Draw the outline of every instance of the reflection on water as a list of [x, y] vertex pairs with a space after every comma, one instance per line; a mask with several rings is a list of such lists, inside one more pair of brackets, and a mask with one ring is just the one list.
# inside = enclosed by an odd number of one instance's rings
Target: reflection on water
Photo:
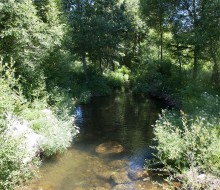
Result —
[[[63, 155], [59, 155], [52, 160], [45, 162], [42, 167], [40, 173], [42, 177], [40, 180], [35, 180], [29, 188], [39, 190], [74, 190], [111, 189], [115, 185], [112, 181], [110, 176], [117, 172], [130, 170], [133, 167], [137, 167], [141, 166], [148, 151], [148, 146], [152, 138], [152, 128], [151, 126], [155, 121], [160, 110], [158, 106], [148, 99], [133, 97], [129, 94], [122, 94], [109, 97], [97, 97], [93, 98], [90, 104], [78, 106], [75, 111], [75, 120], [77, 125], [80, 129], [80, 133], [74, 142], [73, 146]], [[125, 153], [115, 156], [111, 155], [107, 156], [100, 155], [95, 152], [96, 147], [101, 144], [107, 142], [116, 142], [122, 145], [125, 149]], [[158, 189], [149, 182], [145, 182], [144, 185], [140, 183], [138, 188], [136, 184], [130, 183], [130, 186], [124, 186], [125, 189]]]

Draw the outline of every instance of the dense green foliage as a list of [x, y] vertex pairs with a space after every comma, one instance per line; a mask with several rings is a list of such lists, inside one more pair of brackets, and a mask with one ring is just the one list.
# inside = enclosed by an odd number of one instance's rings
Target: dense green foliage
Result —
[[[128, 88], [137, 94], [148, 95], [161, 101], [167, 106], [183, 111], [185, 115], [178, 114], [167, 110], [158, 120], [155, 126], [155, 137], [158, 144], [155, 148], [158, 152], [156, 157], [172, 175], [183, 174], [182, 181], [188, 182], [185, 173], [193, 167], [197, 169], [199, 173], [210, 173], [217, 176], [219, 169], [219, 121], [219, 93], [220, 81], [219, 67], [220, 55], [220, 4], [218, 0], [209, 1], [195, 0], [188, 1], [160, 0], [68, 0], [1, 0], [0, 5], [0, 141], [4, 139], [5, 132], [9, 126], [7, 118], [10, 114], [19, 121], [25, 120], [35, 133], [44, 137], [39, 149], [47, 156], [58, 152], [62, 152], [70, 145], [72, 138], [78, 131], [72, 124], [71, 109], [78, 103], [87, 103], [92, 96], [110, 95], [115, 89]], [[3, 171], [2, 166], [7, 167], [7, 163], [11, 164], [6, 173], [1, 173], [0, 180], [3, 189], [12, 189], [14, 185], [19, 185], [18, 178], [26, 179], [27, 173], [18, 171], [23, 167], [29, 171], [29, 167], [19, 162], [14, 163], [16, 157], [22, 158], [22, 153], [17, 155], [19, 147], [13, 139], [10, 143], [1, 143], [0, 155], [4, 158], [0, 170]], [[18, 172], [15, 177], [7, 175], [12, 171]], [[7, 151], [15, 143], [15, 148]], [[193, 159], [188, 159], [189, 155], [193, 155]]]
[[[45, 1], [43, 6], [32, 1], [15, 1], [1, 1], [0, 6], [0, 64], [0, 139], [1, 143], [0, 154], [0, 189], [14, 189], [15, 186], [21, 185], [33, 176], [35, 168], [34, 160], [30, 162], [24, 161], [30, 159], [29, 150], [24, 146], [20, 146], [26, 137], [20, 136], [16, 137], [16, 134], [10, 134], [9, 127], [16, 124], [19, 127], [30, 127], [34, 130], [35, 134], [40, 135], [42, 139], [39, 149], [46, 156], [59, 152], [63, 152], [71, 143], [73, 136], [78, 132], [73, 125], [73, 121], [72, 117], [68, 116], [67, 101], [65, 100], [69, 92], [57, 95], [51, 92], [55, 88], [55, 84], [49, 89], [47, 86], [49, 80], [45, 74], [48, 72], [48, 60], [51, 55], [57, 48], [61, 46], [65, 32], [64, 25], [61, 21], [57, 3], [56, 1]], [[51, 103], [50, 99], [57, 101]], [[43, 10], [41, 6], [47, 7]], [[53, 61], [51, 58], [50, 62], [52, 65]], [[12, 116], [13, 120], [8, 116]], [[56, 61], [57, 65], [60, 62]], [[44, 113], [45, 109], [48, 112]]]
[[3, 189], [12, 190], [17, 185], [26, 183], [28, 179], [31, 179], [35, 173], [35, 167], [32, 162], [32, 164], [28, 163], [24, 163], [23, 160], [24, 158], [27, 154], [24, 149], [20, 146], [22, 139], [18, 140], [16, 140], [11, 137], [7, 134], [5, 133], [1, 133], [0, 136], [0, 169], [1, 167], [0, 174], [0, 188]]
[[[188, 185], [196, 189], [205, 188], [209, 188], [209, 184], [205, 180], [200, 182], [198, 176], [202, 174], [215, 176], [219, 176], [220, 170], [219, 160], [220, 158], [220, 151], [219, 124], [219, 119], [212, 116], [214, 118], [207, 118], [207, 115], [205, 116], [201, 114], [195, 119], [189, 116], [182, 113], [182, 115], [173, 112], [163, 111], [162, 115], [159, 118], [156, 123], [154, 132], [155, 136], [158, 146], [153, 147], [158, 151], [155, 156], [155, 160], [152, 160], [150, 164], [149, 161], [147, 167], [150, 167], [152, 163], [154, 164], [158, 162], [163, 164], [163, 168], [157, 169], [156, 170], [164, 171], [167, 176], [168, 173], [170, 182], [177, 181], [181, 181], [183, 184], [182, 188], [186, 190]], [[208, 113], [203, 110], [206, 114]]]
[[13, 189], [15, 185], [24, 183], [28, 179], [31, 177], [34, 171], [32, 166], [28, 163], [24, 163], [23, 160], [27, 155], [26, 150], [20, 146], [22, 139], [15, 139], [7, 133], [6, 129], [10, 122], [7, 119], [7, 114], [12, 112], [16, 112], [21, 107], [22, 99], [20, 95], [19, 96], [19, 91], [13, 90], [18, 85], [18, 81], [14, 77], [13, 64], [2, 65], [2, 59], [0, 62], [0, 73], [1, 77], [0, 84], [0, 125], [0, 169], [1, 167], [0, 174], [0, 189]]
[[23, 110], [20, 114], [23, 118], [29, 121], [30, 126], [35, 132], [43, 137], [42, 142], [41, 140], [40, 148], [43, 152], [45, 156], [50, 156], [57, 153], [61, 153], [68, 148], [71, 144], [73, 136], [77, 135], [77, 131], [74, 127], [73, 129], [73, 125], [74, 119], [67, 115], [58, 116], [54, 114], [51, 110], [47, 109], [42, 110], [43, 107], [40, 108], [39, 105], [42, 103], [36, 102], [33, 104], [37, 104], [37, 107], [32, 106], [31, 108], [27, 108]]

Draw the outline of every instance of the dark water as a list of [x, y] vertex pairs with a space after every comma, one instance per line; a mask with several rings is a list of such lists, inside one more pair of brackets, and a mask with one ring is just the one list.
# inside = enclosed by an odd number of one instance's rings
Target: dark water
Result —
[[[137, 168], [143, 165], [144, 159], [150, 153], [149, 145], [153, 136], [152, 135], [152, 126], [157, 118], [160, 111], [160, 107], [150, 100], [145, 98], [134, 97], [130, 94], [122, 93], [108, 97], [94, 97], [90, 104], [78, 106], [75, 111], [75, 121], [80, 130], [80, 134], [75, 139], [72, 147], [64, 154], [44, 163], [41, 169], [40, 174], [42, 178], [34, 181], [30, 188], [38, 190], [73, 190], [112, 189], [113, 185], [114, 185], [109, 178], [113, 173]], [[123, 146], [125, 150], [123, 154], [104, 156], [96, 153], [96, 147], [101, 144], [109, 142], [116, 142]], [[149, 181], [145, 183], [145, 188], [140, 185], [140, 189], [156, 189], [158, 188]], [[136, 189], [138, 188], [133, 188], [131, 183], [131, 189]]]

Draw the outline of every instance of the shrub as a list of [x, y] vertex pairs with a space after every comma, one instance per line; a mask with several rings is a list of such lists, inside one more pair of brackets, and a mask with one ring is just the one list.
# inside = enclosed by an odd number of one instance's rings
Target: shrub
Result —
[[52, 101], [55, 106], [54, 110], [58, 114], [54, 114], [50, 109], [45, 109], [47, 106], [47, 97], [34, 100], [31, 102], [27, 102], [24, 98], [20, 89], [20, 81], [15, 76], [15, 70], [12, 61], [10, 64], [4, 63], [3, 65], [1, 58], [0, 63], [0, 189], [7, 190], [15, 189], [14, 186], [21, 185], [31, 178], [35, 172], [35, 164], [34, 160], [27, 162], [25, 161], [27, 157], [28, 151], [21, 145], [24, 141], [24, 139], [16, 139], [12, 136], [9, 136], [10, 132], [5, 132], [9, 124], [7, 119], [7, 115], [13, 115], [21, 121], [27, 120], [36, 133], [42, 136], [40, 147], [46, 156], [49, 156], [55, 153], [64, 151], [71, 144], [73, 136], [77, 133], [77, 129], [73, 125], [73, 118], [68, 115], [69, 108], [66, 100], [68, 92], [58, 93], [60, 89], [55, 89], [53, 94], [51, 93]]
[[108, 76], [108, 80], [110, 85], [117, 88], [121, 87], [124, 81], [124, 77], [123, 79], [124, 75], [122, 73], [114, 72], [110, 72], [110, 74]]
[[107, 80], [108, 80], [108, 84], [113, 88], [118, 88], [122, 87], [125, 82], [128, 82], [129, 76], [128, 74], [124, 74], [120, 72], [113, 72], [111, 71], [110, 73], [106, 74]]
[[88, 90], [85, 91], [80, 94], [80, 98], [79, 96], [77, 102], [78, 100], [78, 104], [79, 103], [85, 104], [89, 102], [91, 98], [91, 96], [92, 96], [90, 91]]
[[36, 172], [35, 168], [33, 164], [35, 162], [29, 163], [25, 163], [24, 160], [27, 154], [24, 149], [20, 145], [22, 139], [18, 139], [16, 140], [4, 132], [1, 132], [0, 135], [0, 189], [5, 190], [12, 190], [16, 186], [24, 184], [27, 180], [31, 178]]
[[[72, 107], [75, 106], [75, 101], [72, 97], [70, 91], [70, 89], [66, 89], [56, 86], [54, 86], [50, 91], [48, 94], [48, 96], [47, 100], [48, 104], [59, 110], [71, 110]], [[39, 103], [39, 102], [40, 101], [36, 102]], [[47, 104], [43, 105], [46, 106], [46, 105]]]
[[167, 91], [170, 91], [173, 81], [173, 76], [171, 76], [171, 62], [168, 60], [160, 61], [156, 60], [148, 63], [146, 63], [146, 68], [141, 70], [137, 70], [133, 80], [134, 80], [133, 85], [133, 89], [135, 93], [152, 94], [162, 94]]
[[19, 80], [15, 78], [15, 70], [13, 67], [14, 64], [12, 60], [9, 64], [7, 63], [3, 64], [3, 58], [0, 57], [0, 128], [4, 126], [6, 126], [5, 119], [6, 114], [9, 113], [13, 112], [17, 112], [21, 109], [22, 105], [25, 101], [21, 93], [19, 82]]
[[[162, 163], [163, 167], [162, 170], [169, 174], [171, 180], [176, 179], [181, 180], [186, 187], [189, 183], [194, 175], [189, 175], [189, 172], [197, 172], [197, 174], [206, 174], [219, 175], [220, 171], [220, 138], [217, 123], [211, 123], [204, 118], [199, 116], [195, 119], [191, 119], [189, 116], [185, 115], [179, 116], [175, 113], [172, 113], [167, 111], [163, 111], [161, 116], [157, 121], [154, 129], [155, 139], [158, 145], [154, 147], [157, 151], [156, 156], [156, 161]], [[195, 184], [190, 184], [191, 186], [198, 187], [198, 180], [194, 180]], [[201, 187], [205, 184], [200, 184]]]
[[213, 95], [207, 92], [203, 92], [194, 97], [193, 95], [190, 99], [186, 94], [183, 98], [183, 101], [185, 109], [188, 113], [196, 115], [201, 115], [209, 119], [217, 119], [220, 114], [220, 109], [219, 111], [220, 103], [220, 97], [217, 95]]
[[48, 109], [40, 110], [32, 108], [28, 108], [30, 109], [25, 109], [22, 113], [23, 118], [27, 119], [30, 123], [31, 127], [35, 132], [43, 137], [40, 146], [45, 156], [50, 156], [59, 152], [63, 152], [65, 150], [70, 146], [74, 136], [78, 133], [78, 131], [76, 127], [74, 127], [73, 122], [74, 121], [72, 117], [64, 114], [60, 117], [56, 115], [50, 110]]

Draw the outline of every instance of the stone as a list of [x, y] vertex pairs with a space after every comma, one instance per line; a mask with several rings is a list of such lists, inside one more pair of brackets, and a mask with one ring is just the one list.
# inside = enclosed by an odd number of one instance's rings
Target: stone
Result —
[[136, 170], [129, 170], [128, 175], [130, 178], [130, 179], [135, 180], [145, 179], [145, 178], [149, 177], [149, 176], [148, 172], [144, 170], [141, 168], [140, 168]]
[[109, 183], [106, 183], [102, 186], [105, 188], [107, 189], [105, 190], [110, 190], [111, 189], [111, 185]]
[[180, 182], [173, 182], [173, 187], [174, 185], [175, 189], [181, 189], [182, 185]]
[[112, 171], [106, 171], [102, 172], [97, 172], [96, 175], [100, 178], [106, 181], [109, 181], [113, 173]]
[[111, 190], [161, 190], [161, 188], [155, 185], [154, 185], [150, 182], [146, 183], [148, 182], [138, 181], [136, 181], [131, 183], [125, 184], [119, 184], [113, 187]]
[[109, 190], [104, 187], [97, 187], [93, 190]]
[[33, 187], [30, 189], [35, 190], [53, 190], [54, 188], [55, 187], [49, 184], [44, 184], [44, 185], [37, 187], [33, 188]]
[[143, 180], [143, 182], [150, 181], [150, 177], [145, 177], [147, 178], [143, 178], [142, 182]]
[[118, 172], [113, 174], [111, 177], [111, 178], [115, 184], [124, 184], [132, 182], [131, 181], [129, 177], [128, 178], [128, 173], [125, 171], [121, 171], [123, 172]]
[[120, 169], [125, 167], [129, 164], [125, 161], [123, 160], [114, 160], [110, 162], [109, 165], [114, 168]]
[[129, 184], [119, 184], [115, 186], [111, 189], [114, 190], [135, 190], [135, 186], [134, 188], [132, 184], [131, 185]]
[[73, 190], [86, 190], [84, 188], [80, 187], [77, 187], [73, 188]]
[[111, 142], [103, 143], [97, 146], [95, 150], [96, 152], [97, 153], [103, 155], [119, 154], [125, 151], [124, 147], [120, 144], [119, 143], [110, 141]]

